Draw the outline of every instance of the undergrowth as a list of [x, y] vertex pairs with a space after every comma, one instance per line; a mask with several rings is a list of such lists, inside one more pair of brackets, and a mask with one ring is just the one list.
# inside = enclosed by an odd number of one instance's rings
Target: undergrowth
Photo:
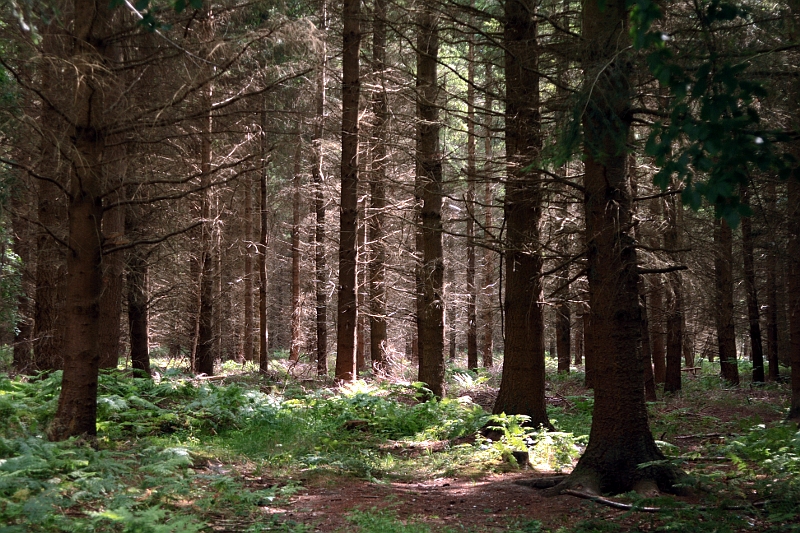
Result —
[[[97, 439], [50, 443], [43, 437], [56, 409], [61, 373], [14, 379], [0, 375], [0, 474], [0, 533], [47, 532], [178, 533], [209, 531], [210, 527], [232, 531], [310, 531], [308, 526], [290, 521], [281, 509], [311, 476], [354, 476], [374, 482], [453, 476], [475, 476], [517, 468], [514, 451], [528, 451], [532, 466], [545, 471], [568, 472], [586, 445], [593, 405], [591, 393], [582, 387], [580, 374], [549, 376], [553, 401], [548, 411], [557, 432], [527, 427], [525, 416], [490, 415], [469, 397], [491, 392], [494, 374], [449, 368], [451, 397], [434, 401], [420, 384], [358, 381], [342, 388], [293, 380], [287, 369], [268, 380], [245, 372], [222, 381], [196, 379], [175, 368], [162, 367], [155, 380], [138, 378], [116, 371], [101, 374], [99, 387]], [[610, 521], [591, 514], [568, 531], [628, 531], [633, 523], [653, 531], [800, 531], [800, 436], [795, 425], [763, 422], [783, 408], [768, 400], [773, 386], [729, 391], [713, 375], [685, 381], [684, 391], [650, 405], [653, 430], [664, 452], [690, 475], [692, 489], [705, 501], [703, 509], [671, 499], [647, 500], [631, 494], [622, 499], [638, 505], [658, 505], [663, 513], [645, 519], [632, 512]], [[423, 520], [400, 520], [391, 509], [352, 512], [348, 517], [355, 531], [418, 532], [451, 530], [432, 527]], [[539, 521], [507, 523], [505, 531], [548, 531]], [[743, 401], [752, 407], [749, 414], [721, 421], [721, 411], [738, 408]], [[480, 428], [494, 427], [494, 441], [480, 436]]]

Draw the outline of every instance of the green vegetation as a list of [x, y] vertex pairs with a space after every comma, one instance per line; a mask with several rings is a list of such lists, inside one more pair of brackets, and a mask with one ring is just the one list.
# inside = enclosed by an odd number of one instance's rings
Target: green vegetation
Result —
[[[356, 479], [381, 484], [446, 478], [479, 478], [487, 474], [520, 471], [511, 452], [527, 450], [534, 469], [553, 472], [568, 471], [584, 447], [591, 421], [592, 397], [581, 385], [582, 375], [550, 376], [554, 391], [550, 413], [558, 431], [548, 432], [526, 427], [524, 416], [492, 416], [470, 400], [469, 395], [490, 389], [496, 376], [484, 371], [475, 374], [453, 367], [447, 372], [458, 398], [422, 401], [427, 392], [417, 384], [356, 382], [343, 388], [307, 387], [283, 373], [269, 381], [252, 374], [230, 374], [222, 381], [194, 379], [177, 369], [162, 370], [158, 380], [134, 378], [119, 370], [101, 375], [97, 440], [50, 443], [44, 434], [54, 412], [60, 384], [60, 372], [28, 379], [0, 377], [0, 466], [0, 532], [69, 532], [170, 533], [212, 531], [312, 531], [314, 526], [294, 521], [286, 511], [290, 497], [310, 485]], [[495, 518], [489, 529], [515, 532], [554, 531], [629, 531], [643, 526], [653, 531], [800, 531], [800, 434], [794, 425], [764, 421], [778, 419], [783, 406], [768, 400], [780, 392], [776, 385], [734, 392], [722, 389], [709, 364], [708, 374], [687, 381], [683, 392], [650, 405], [654, 435], [663, 442], [662, 449], [689, 472], [702, 506], [669, 498], [645, 499], [632, 494], [620, 499], [634, 506], [659, 506], [663, 511], [655, 514], [615, 511], [587, 502], [565, 528], [509, 517]], [[346, 516], [354, 532], [486, 531], [470, 523], [457, 527], [431, 523], [428, 516], [400, 517], [398, 507], [352, 508]], [[479, 435], [481, 427], [494, 428], [494, 441]], [[749, 408], [740, 416], [723, 416], [744, 406]]]

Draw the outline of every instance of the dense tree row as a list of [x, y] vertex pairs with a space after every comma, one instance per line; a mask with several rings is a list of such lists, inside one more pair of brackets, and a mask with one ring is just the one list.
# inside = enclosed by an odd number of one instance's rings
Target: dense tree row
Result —
[[4, 6], [2, 17], [2, 220], [2, 334], [18, 372], [64, 369], [64, 384], [51, 438], [94, 432], [97, 372], [128, 356], [132, 367], [149, 375], [151, 352], [189, 361], [195, 371], [211, 374], [221, 360], [255, 361], [268, 373], [270, 351], [282, 350], [327, 376], [329, 350], [335, 350], [335, 379], [346, 381], [366, 370], [384, 374], [400, 356], [419, 363], [419, 377], [436, 396], [444, 396], [445, 359], [466, 351], [467, 367], [492, 366], [495, 352], [503, 352], [502, 382], [494, 411], [528, 415], [534, 425], [549, 426], [545, 401], [545, 354], [557, 355], [559, 372], [584, 364], [587, 385], [595, 389], [594, 422], [588, 450], [564, 488], [578, 483], [597, 492], [673, 486], [681, 472], [652, 462], [662, 459], [648, 428], [645, 400], [680, 389], [682, 372], [700, 358], [720, 360], [723, 380], [739, 384], [739, 361], [750, 358], [753, 382], [777, 379], [791, 365], [794, 395], [790, 417], [800, 417], [800, 278], [797, 120], [796, 52], [799, 5], [709, 1], [686, 3], [511, 0], [496, 2], [293, 1], [148, 3], [74, 0]]

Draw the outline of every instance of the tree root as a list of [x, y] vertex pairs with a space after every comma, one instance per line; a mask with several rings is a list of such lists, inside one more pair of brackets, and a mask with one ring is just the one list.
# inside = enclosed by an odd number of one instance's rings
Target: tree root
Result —
[[514, 482], [515, 484], [536, 489], [546, 489], [554, 487], [559, 484], [569, 476], [564, 475], [552, 476], [522, 480], [518, 480]]
[[[634, 504], [628, 504], [603, 497], [580, 491], [571, 489], [566, 489], [560, 492], [563, 494], [570, 495], [584, 499], [616, 509], [628, 511], [634, 511], [652, 513], [659, 513], [676, 509], [672, 507], [657, 507], [641, 506]], [[697, 511], [706, 511], [714, 509], [719, 509], [729, 511], [743, 511], [763, 508], [770, 502], [762, 501], [744, 505], [724, 505], [719, 507], [699, 506], [691, 506], [687, 508]]]

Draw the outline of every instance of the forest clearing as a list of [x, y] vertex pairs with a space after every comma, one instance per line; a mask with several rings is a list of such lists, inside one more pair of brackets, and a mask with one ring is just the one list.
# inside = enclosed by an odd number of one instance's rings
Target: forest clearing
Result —
[[[514, 417], [491, 417], [488, 411], [497, 393], [498, 373], [468, 371], [460, 363], [448, 366], [451, 398], [419, 402], [420, 387], [407, 381], [367, 380], [336, 388], [329, 382], [314, 380], [314, 370], [279, 359], [269, 379], [229, 363], [215, 380], [196, 378], [177, 368], [158, 368], [158, 379], [132, 379], [127, 371], [115, 371], [101, 375], [97, 439], [48, 443], [41, 432], [53, 415], [60, 373], [37, 379], [0, 379], [0, 413], [5, 421], [0, 438], [0, 532], [62, 532], [178, 533], [193, 532], [322, 532], [398, 533], [507, 531], [512, 533], [646, 531], [717, 532], [784, 532], [800, 530], [800, 435], [795, 424], [784, 422], [788, 398], [785, 385], [726, 387], [714, 365], [703, 362], [703, 371], [688, 379], [683, 390], [648, 405], [652, 428], [667, 456], [690, 475], [693, 494], [684, 497], [626, 494], [606, 499], [633, 509], [622, 510], [571, 495], [547, 496], [523, 482], [569, 472], [587, 442], [593, 395], [582, 385], [582, 373], [548, 374], [548, 411], [557, 429], [551, 433], [522, 427]], [[523, 468], [511, 459], [510, 451], [529, 450], [531, 465]], [[491, 442], [477, 432], [487, 424], [500, 428], [499, 438]], [[658, 513], [636, 509], [659, 507]]]

